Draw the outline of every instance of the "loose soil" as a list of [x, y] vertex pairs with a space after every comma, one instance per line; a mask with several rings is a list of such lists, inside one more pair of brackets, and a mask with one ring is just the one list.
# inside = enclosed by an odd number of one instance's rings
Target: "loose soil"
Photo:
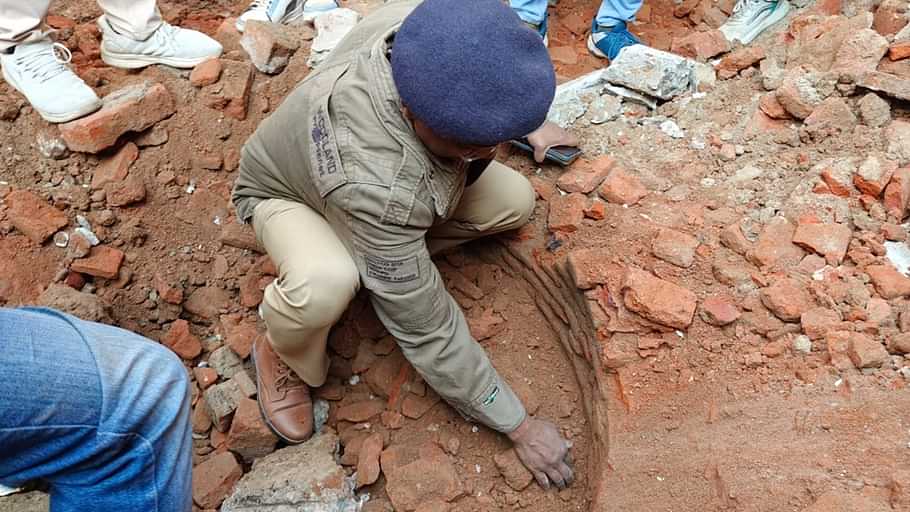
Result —
[[[761, 136], [746, 140], [742, 132], [763, 90], [761, 73], [754, 71], [719, 83], [705, 96], [688, 95], [659, 107], [657, 114], [675, 119], [687, 137], [671, 140], [654, 124], [637, 124], [648, 113], [630, 106], [619, 120], [595, 126], [582, 119], [574, 128], [588, 157], [609, 154], [653, 192], [635, 206], [607, 204], [605, 220], [584, 219], [575, 232], [552, 237], [547, 230], [548, 202], [540, 199], [531, 226], [496, 243], [477, 243], [439, 258], [444, 277], [463, 274], [484, 290], [477, 301], [455, 293], [470, 319], [489, 309], [505, 320], [497, 333], [481, 342], [498, 368], [538, 417], [552, 419], [573, 443], [578, 481], [570, 490], [545, 492], [533, 484], [519, 492], [508, 487], [492, 459], [509, 445], [501, 436], [470, 424], [442, 402], [396, 430], [375, 423], [370, 427], [387, 435], [387, 446], [459, 440], [452, 456], [467, 492], [450, 505], [456, 511], [528, 510], [539, 511], [804, 510], [825, 493], [863, 496], [892, 510], [905, 510], [910, 442], [910, 395], [898, 370], [908, 362], [896, 354], [881, 369], [860, 371], [834, 367], [821, 339], [808, 355], [785, 349], [778, 354], [762, 353], [768, 344], [800, 333], [780, 322], [759, 336], [744, 319], [770, 315], [757, 298], [758, 290], [785, 275], [789, 269], [760, 270], [719, 242], [723, 227], [739, 221], [751, 241], [776, 214], [789, 212], [816, 164], [830, 158], [864, 157], [872, 150], [885, 150], [882, 130], [857, 125], [831, 137], [779, 143]], [[237, 170], [209, 171], [198, 165], [202, 157], [234, 155], [259, 123], [307, 73], [305, 44], [279, 76], [255, 75], [247, 118], [241, 122], [203, 104], [186, 73], [158, 66], [132, 73], [105, 67], [70, 28], [57, 34], [73, 50], [77, 71], [102, 95], [145, 79], [164, 83], [178, 102], [177, 114], [157, 125], [168, 133], [167, 143], [142, 148], [129, 173], [147, 183], [147, 200], [133, 207], [111, 208], [81, 187], [112, 150], [95, 156], [75, 153], [57, 161], [39, 155], [37, 139], [57, 132], [25, 105], [13, 121], [0, 121], [0, 199], [11, 189], [30, 189], [64, 210], [74, 226], [76, 214], [87, 216], [102, 242], [127, 253], [119, 280], [90, 279], [86, 289], [110, 302], [113, 323], [159, 341], [178, 316], [192, 321], [192, 332], [205, 341], [206, 353], [187, 366], [202, 362], [224, 332], [218, 318], [200, 318], [158, 299], [155, 276], [183, 286], [186, 296], [199, 287], [223, 288], [231, 298], [221, 310], [255, 321], [255, 307], [242, 307], [239, 296], [247, 277], [258, 272], [261, 254], [221, 244], [222, 226], [235, 221], [227, 199]], [[602, 248], [614, 272], [603, 290], [602, 305], [620, 301], [619, 286], [625, 266], [635, 266], [694, 291], [700, 301], [711, 296], [728, 297], [746, 316], [724, 329], [709, 325], [698, 316], [687, 330], [628, 328], [606, 334], [603, 348], [621, 354], [621, 362], [602, 369], [599, 355], [575, 367], [554, 323], [538, 306], [543, 292], [535, 280], [503, 263], [504, 244], [520, 248], [539, 270], [557, 264], [576, 248]], [[0, 306], [32, 304], [49, 284], [66, 274], [65, 251], [49, 242], [39, 247], [14, 229], [0, 201]], [[560, 79], [572, 78], [604, 65], [586, 52], [585, 39], [597, 2], [562, 0], [551, 11], [550, 44]], [[672, 16], [677, 4], [669, 0], [648, 0], [633, 30], [652, 46], [668, 49], [673, 38], [708, 26]], [[224, 19], [237, 15], [244, 6], [221, 0], [204, 2], [163, 1], [160, 7], [168, 20], [213, 34]], [[700, 241], [693, 266], [683, 269], [653, 256], [650, 245], [661, 227], [689, 233]], [[354, 427], [333, 417], [338, 406], [372, 394], [364, 382], [351, 385], [350, 359], [333, 353], [333, 384], [344, 389], [332, 406], [331, 425], [342, 432]], [[500, 159], [527, 175], [552, 184], [565, 170], [548, 165], [538, 166], [514, 150], [502, 149]], [[57, 1], [51, 12], [84, 26], [101, 13], [92, 1]], [[734, 287], [717, 281], [718, 261], [742, 269], [750, 278]], [[783, 59], [786, 25], [754, 42]], [[196, 439], [196, 463], [221, 450], [214, 434]], [[371, 510], [387, 510], [384, 476], [366, 489], [373, 497]], [[606, 413], [591, 415], [592, 382], [604, 382]], [[607, 445], [592, 436], [592, 423], [609, 420], [609, 456], [597, 455]], [[749, 164], [763, 169], [759, 177], [741, 183], [734, 176]], [[9, 86], [0, 82], [0, 101], [25, 103]], [[907, 307], [906, 299], [894, 299], [891, 326]], [[734, 159], [717, 156], [722, 145], [740, 146]], [[117, 220], [108, 228], [95, 221], [107, 209]], [[891, 102], [894, 118], [907, 118], [906, 104]], [[243, 50], [233, 49], [226, 57], [244, 61]], [[866, 5], [847, 1], [843, 12]], [[0, 511], [15, 501], [0, 498]], [[368, 10], [376, 6], [362, 2], [353, 7]], [[659, 338], [656, 348], [643, 342]]]

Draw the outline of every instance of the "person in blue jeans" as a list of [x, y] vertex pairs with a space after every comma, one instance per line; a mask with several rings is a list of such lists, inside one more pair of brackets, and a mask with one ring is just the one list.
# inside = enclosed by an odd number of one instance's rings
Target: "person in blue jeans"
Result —
[[[626, 24], [633, 19], [643, 4], [643, 0], [602, 0], [599, 10], [592, 23], [592, 29], [587, 41], [589, 51], [597, 57], [614, 60], [622, 48], [640, 43], [639, 39], [630, 33]], [[548, 0], [510, 0], [510, 6], [524, 22], [539, 33], [546, 43], [547, 39], [547, 14]]]
[[45, 481], [49, 486], [51, 512], [187, 512], [191, 511], [191, 470], [190, 381], [181, 361], [168, 349], [138, 335], [120, 328], [84, 321], [51, 309], [36, 308], [0, 309], [0, 455], [0, 485], [15, 487], [31, 481]]

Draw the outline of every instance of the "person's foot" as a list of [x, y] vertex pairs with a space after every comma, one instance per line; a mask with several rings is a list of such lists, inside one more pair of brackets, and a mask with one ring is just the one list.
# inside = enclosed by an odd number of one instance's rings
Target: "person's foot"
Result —
[[622, 49], [629, 46], [640, 44], [640, 40], [628, 31], [626, 23], [620, 22], [613, 26], [604, 26], [598, 25], [595, 21], [592, 27], [592, 31], [588, 38], [587, 45], [590, 52], [594, 55], [601, 58], [606, 58], [613, 62]]
[[787, 0], [740, 0], [736, 3], [732, 15], [719, 29], [731, 43], [737, 40], [744, 44], [748, 44], [770, 26], [784, 18], [791, 9]]
[[313, 405], [309, 386], [301, 380], [297, 374], [286, 365], [274, 351], [265, 336], [260, 336], [253, 344], [252, 354], [257, 376], [258, 403], [265, 422], [278, 437], [290, 444], [299, 444], [310, 438], [314, 429]]
[[219, 42], [200, 32], [176, 27], [164, 22], [148, 39], [140, 41], [116, 32], [104, 16], [97, 21], [102, 33], [101, 54], [102, 60], [109, 65], [120, 68], [133, 69], [158, 64], [179, 68], [192, 68], [210, 58], [219, 57], [223, 51]]
[[70, 62], [71, 54], [65, 46], [46, 39], [37, 42], [20, 44], [14, 47], [10, 53], [0, 53], [0, 63], [5, 81], [25, 96], [35, 110], [47, 121], [53, 123], [63, 123], [86, 115], [100, 108], [102, 104], [95, 92], [82, 81], [66, 64]]
[[547, 47], [548, 45], [548, 17], [545, 17], [541, 23], [537, 24], [525, 21], [524, 23], [530, 28], [539, 34], [543, 41], [544, 46]]
[[308, 20], [313, 18], [317, 15], [339, 7], [336, 0], [253, 0], [237, 20], [235, 25], [239, 32], [244, 32], [246, 21], [260, 21], [272, 23], [289, 24], [302, 20]]

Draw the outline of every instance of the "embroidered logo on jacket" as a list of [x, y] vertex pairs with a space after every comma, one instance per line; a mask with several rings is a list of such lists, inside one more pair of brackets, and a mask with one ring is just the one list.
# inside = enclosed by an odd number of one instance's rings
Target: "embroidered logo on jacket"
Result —
[[315, 148], [316, 164], [318, 176], [322, 177], [336, 173], [338, 169], [338, 165], [332, 145], [333, 143], [328, 124], [326, 113], [324, 108], [319, 108], [314, 115], [312, 124], [311, 137]]

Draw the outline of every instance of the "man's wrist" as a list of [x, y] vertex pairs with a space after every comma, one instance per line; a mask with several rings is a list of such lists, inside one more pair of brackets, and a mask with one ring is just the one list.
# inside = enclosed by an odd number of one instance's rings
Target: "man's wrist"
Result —
[[528, 422], [529, 418], [527, 414], [517, 428], [510, 432], [506, 433], [506, 436], [514, 443], [520, 441], [524, 436], [528, 429]]

